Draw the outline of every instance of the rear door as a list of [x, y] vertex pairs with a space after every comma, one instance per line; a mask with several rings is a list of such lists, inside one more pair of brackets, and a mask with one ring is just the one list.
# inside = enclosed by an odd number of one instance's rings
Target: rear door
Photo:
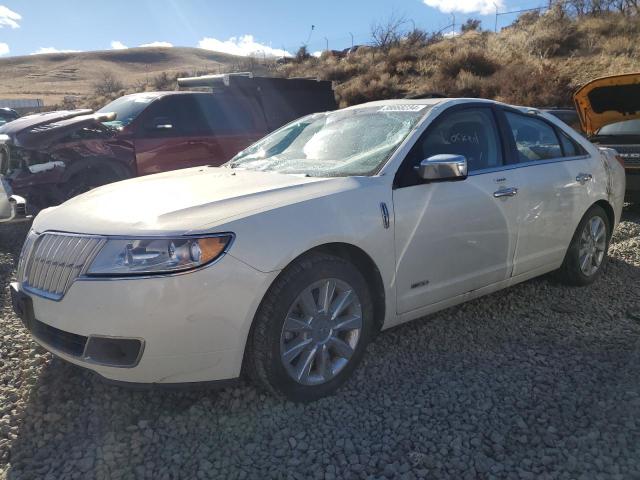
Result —
[[208, 164], [212, 163], [213, 159], [222, 158], [225, 154], [220, 146], [210, 141], [211, 135], [205, 118], [193, 94], [177, 94], [162, 97], [152, 103], [143, 113], [137, 122], [134, 140], [138, 172], [142, 175]]
[[547, 270], [559, 267], [563, 260], [572, 236], [588, 205], [593, 177], [592, 161], [587, 152], [562, 131], [541, 117], [506, 108], [503, 113], [514, 151], [515, 162], [514, 166], [520, 173], [522, 180], [519, 190], [519, 224], [517, 245], [514, 262], [514, 276], [538, 270]]
[[239, 152], [259, 139], [267, 133], [265, 124], [259, 117], [262, 113], [256, 103], [239, 95], [223, 94], [199, 94], [195, 96], [205, 119], [209, 136], [207, 140], [211, 146], [211, 150], [216, 152], [216, 156], [209, 161], [213, 165], [220, 165], [234, 156]]

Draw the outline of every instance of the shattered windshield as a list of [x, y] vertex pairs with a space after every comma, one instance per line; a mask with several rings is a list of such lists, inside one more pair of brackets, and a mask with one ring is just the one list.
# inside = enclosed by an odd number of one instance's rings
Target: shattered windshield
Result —
[[430, 106], [424, 105], [412, 104], [400, 104], [371, 107], [367, 107], [310, 115], [293, 122], [274, 132], [235, 156], [227, 165], [234, 168], [316, 176], [352, 176], [371, 175], [379, 169], [411, 131]]
[[130, 95], [116, 99], [99, 110], [95, 113], [107, 113], [116, 112], [116, 119], [108, 122], [102, 122], [106, 125], [116, 128], [121, 128], [128, 125], [154, 100], [159, 97], [153, 95]]

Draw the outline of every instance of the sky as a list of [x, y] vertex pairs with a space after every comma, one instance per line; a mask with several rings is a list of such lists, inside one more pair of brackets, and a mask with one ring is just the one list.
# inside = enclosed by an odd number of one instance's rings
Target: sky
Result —
[[[307, 43], [309, 52], [318, 52], [327, 49], [343, 49], [355, 44], [370, 44], [371, 24], [383, 22], [393, 15], [406, 19], [405, 29], [419, 28], [429, 31], [437, 31], [454, 23], [458, 26], [468, 18], [479, 18], [486, 29], [494, 29], [496, 7], [501, 12], [540, 6], [541, 0], [326, 0], [315, 2], [304, 0], [110, 0], [106, 1], [86, 0], [0, 0], [0, 57], [69, 51], [103, 50], [144, 46], [173, 46], [198, 47], [240, 55], [277, 56], [294, 53], [303, 44]], [[516, 14], [499, 16], [499, 25], [508, 25]]]

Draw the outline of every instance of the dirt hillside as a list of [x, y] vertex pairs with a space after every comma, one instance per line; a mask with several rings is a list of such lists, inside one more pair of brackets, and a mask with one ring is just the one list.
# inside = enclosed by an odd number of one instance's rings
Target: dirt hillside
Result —
[[61, 104], [65, 96], [84, 96], [92, 93], [93, 85], [105, 74], [110, 73], [127, 87], [140, 83], [147, 83], [155, 76], [163, 72], [167, 74], [234, 71], [244, 67], [248, 59], [231, 55], [194, 48], [173, 47], [175, 48], [135, 48], [120, 50], [32, 55], [0, 59], [0, 98], [42, 98], [46, 105]]

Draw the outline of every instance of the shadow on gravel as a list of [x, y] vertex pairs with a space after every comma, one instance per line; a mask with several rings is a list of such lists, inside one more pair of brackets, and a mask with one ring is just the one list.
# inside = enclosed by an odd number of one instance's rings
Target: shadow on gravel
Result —
[[4, 225], [0, 224], [0, 295], [4, 292], [6, 292], [12, 276], [12, 272], [16, 267], [22, 245], [30, 228], [31, 222], [27, 222], [13, 225]]

